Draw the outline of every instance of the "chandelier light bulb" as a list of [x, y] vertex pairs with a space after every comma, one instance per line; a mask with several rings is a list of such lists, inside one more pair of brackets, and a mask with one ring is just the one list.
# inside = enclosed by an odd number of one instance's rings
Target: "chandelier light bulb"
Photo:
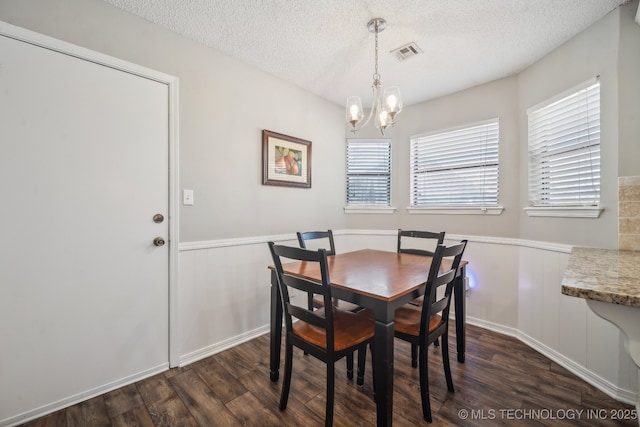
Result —
[[352, 96], [347, 99], [347, 105], [346, 118], [347, 122], [351, 124], [354, 130], [356, 126], [362, 119], [364, 114], [360, 97], [356, 96]]
[[351, 105], [350, 110], [350, 116], [352, 121], [355, 120], [357, 121], [360, 113], [360, 111], [357, 105]]
[[397, 99], [395, 95], [390, 95], [387, 99], [387, 104], [390, 110], [394, 110], [397, 105]]
[[385, 109], [382, 109], [376, 116], [376, 120], [375, 125], [381, 132], [384, 137], [385, 134], [385, 129], [389, 126], [390, 122], [390, 116], [389, 112]]
[[384, 90], [384, 95], [385, 103], [388, 108], [390, 116], [391, 124], [395, 123], [395, 116], [401, 112], [402, 108], [402, 104], [399, 87], [394, 86], [388, 88]]

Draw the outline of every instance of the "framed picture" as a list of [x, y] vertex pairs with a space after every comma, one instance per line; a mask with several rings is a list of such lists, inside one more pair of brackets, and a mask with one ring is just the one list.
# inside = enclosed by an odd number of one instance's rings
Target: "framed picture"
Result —
[[311, 187], [311, 142], [297, 138], [266, 130], [262, 130], [263, 158], [263, 185], [270, 185], [309, 188]]

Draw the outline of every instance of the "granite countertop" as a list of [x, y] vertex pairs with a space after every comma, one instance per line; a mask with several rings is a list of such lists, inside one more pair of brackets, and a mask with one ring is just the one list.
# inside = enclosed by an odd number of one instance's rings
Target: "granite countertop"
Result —
[[640, 251], [624, 251], [579, 247], [573, 247], [568, 265], [563, 278], [561, 292], [566, 295], [588, 299], [636, 307], [640, 307]]

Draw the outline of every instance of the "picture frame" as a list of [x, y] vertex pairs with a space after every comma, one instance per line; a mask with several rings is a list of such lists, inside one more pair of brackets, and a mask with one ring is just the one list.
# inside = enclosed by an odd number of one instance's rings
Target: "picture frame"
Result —
[[267, 130], [262, 130], [262, 139], [263, 176], [262, 185], [284, 186], [288, 187], [311, 188], [311, 153], [312, 143], [309, 141], [275, 132]]

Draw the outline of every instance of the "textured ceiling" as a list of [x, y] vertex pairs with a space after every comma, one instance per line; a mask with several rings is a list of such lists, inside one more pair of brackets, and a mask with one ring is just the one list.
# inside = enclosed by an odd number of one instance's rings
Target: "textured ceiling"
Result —
[[[628, 0], [104, 0], [118, 7], [220, 51], [341, 105], [349, 95], [361, 95], [364, 103], [370, 98], [374, 59], [374, 37], [365, 27], [370, 18], [381, 17], [387, 21], [387, 27], [379, 36], [380, 55], [379, 70], [383, 87], [394, 85], [400, 86], [405, 106], [517, 73], [536, 61]], [[389, 51], [414, 41], [424, 53], [400, 63]]]

